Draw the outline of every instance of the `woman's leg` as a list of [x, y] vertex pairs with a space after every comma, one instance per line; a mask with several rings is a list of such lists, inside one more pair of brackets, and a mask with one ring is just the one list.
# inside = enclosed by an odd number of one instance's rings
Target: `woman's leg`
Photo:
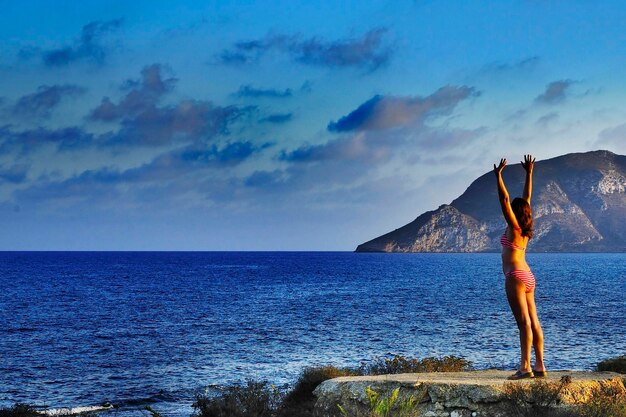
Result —
[[544, 338], [541, 326], [538, 317], [536, 309], [534, 293], [534, 288], [531, 292], [526, 294], [526, 297], [529, 315], [531, 323], [533, 345], [535, 353], [535, 363], [533, 367], [534, 370], [545, 371], [545, 367], [543, 354], [544, 344]]
[[519, 331], [520, 338], [521, 358], [519, 371], [526, 372], [531, 371], [530, 360], [531, 347], [533, 339], [531, 324], [527, 302], [524, 283], [518, 279], [512, 276], [507, 276], [505, 280], [505, 288], [508, 301], [516, 321]]

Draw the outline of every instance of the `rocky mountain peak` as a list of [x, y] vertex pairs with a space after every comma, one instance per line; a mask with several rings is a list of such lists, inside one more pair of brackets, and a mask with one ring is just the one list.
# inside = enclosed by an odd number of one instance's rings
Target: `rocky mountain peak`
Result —
[[[533, 198], [532, 203], [535, 225], [535, 235], [529, 244], [528, 251], [555, 252], [563, 251], [586, 252], [626, 252], [626, 164], [626, 157], [604, 150], [590, 152], [569, 154], [546, 160], [536, 162], [533, 181]], [[492, 172], [488, 172], [472, 182], [465, 192], [449, 204], [444, 204], [435, 210], [424, 213], [407, 225], [357, 246], [357, 252], [473, 252], [500, 251], [499, 238], [506, 225], [501, 213], [497, 195], [496, 181]], [[503, 177], [512, 197], [523, 188], [525, 173], [520, 164], [513, 164], [504, 169]]]

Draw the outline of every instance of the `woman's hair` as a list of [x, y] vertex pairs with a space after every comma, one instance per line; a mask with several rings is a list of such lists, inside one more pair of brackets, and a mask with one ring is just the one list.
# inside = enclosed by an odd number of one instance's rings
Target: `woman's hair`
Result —
[[533, 224], [532, 211], [530, 206], [528, 202], [522, 198], [516, 197], [511, 203], [511, 207], [519, 225], [522, 231], [522, 236], [527, 236], [529, 239], [533, 237]]

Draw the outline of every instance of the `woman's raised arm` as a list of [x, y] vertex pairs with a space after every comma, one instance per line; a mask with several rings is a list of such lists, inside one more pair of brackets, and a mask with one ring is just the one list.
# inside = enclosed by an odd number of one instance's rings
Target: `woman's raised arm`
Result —
[[529, 154], [524, 156], [524, 161], [521, 163], [526, 172], [526, 177], [524, 189], [523, 194], [523, 198], [530, 204], [531, 200], [532, 190], [532, 175], [534, 167], [535, 158], [531, 157], [533, 156]]
[[510, 228], [515, 229], [520, 229], [520, 227], [510, 205], [510, 200], [509, 195], [504, 183], [502, 176], [502, 171], [506, 165], [506, 159], [502, 158], [499, 165], [497, 167], [494, 163], [494, 172], [496, 176], [498, 184], [498, 194], [502, 212], [505, 219]]

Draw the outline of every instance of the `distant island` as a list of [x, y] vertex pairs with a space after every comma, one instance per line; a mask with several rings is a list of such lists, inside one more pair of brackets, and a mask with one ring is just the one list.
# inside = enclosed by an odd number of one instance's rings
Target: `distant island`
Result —
[[[532, 205], [535, 222], [535, 237], [529, 242], [528, 251], [535, 252], [626, 252], [626, 156], [602, 150], [583, 153], [574, 153], [536, 162], [535, 167]], [[449, 204], [445, 204], [434, 210], [423, 213], [410, 223], [358, 246], [355, 252], [492, 252], [500, 250], [499, 239], [506, 225], [502, 217], [498, 201], [495, 178], [492, 172], [488, 172], [474, 181], [463, 194]], [[523, 188], [524, 171], [519, 163], [505, 167], [504, 178], [512, 198], [520, 194]]]

